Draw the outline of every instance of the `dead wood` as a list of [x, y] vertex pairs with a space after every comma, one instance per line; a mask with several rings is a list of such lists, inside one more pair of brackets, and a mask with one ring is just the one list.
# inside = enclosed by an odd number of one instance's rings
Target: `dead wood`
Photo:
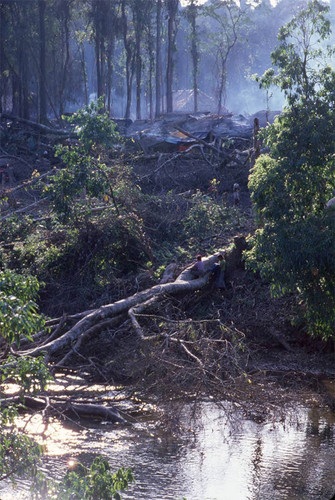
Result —
[[67, 316], [65, 313], [60, 319], [59, 323], [58, 324], [49, 337], [40, 344], [40, 346], [44, 345], [51, 341], [59, 336], [62, 329], [65, 325], [67, 321]]
[[59, 414], [73, 416], [80, 418], [96, 418], [113, 422], [120, 422], [125, 423], [126, 419], [122, 416], [120, 414], [118, 410], [110, 406], [106, 406], [98, 404], [73, 403], [68, 400], [64, 402], [57, 402], [52, 400], [49, 396], [45, 398], [41, 398], [26, 396], [23, 399], [18, 396], [14, 396], [1, 401], [1, 409], [11, 404], [18, 404], [21, 410], [26, 410], [43, 411], [44, 413], [49, 410], [50, 414], [54, 409]]
[[128, 311], [128, 315], [131, 319], [132, 325], [139, 338], [143, 340], [144, 339], [154, 338], [156, 336], [145, 337], [145, 336], [139, 323], [136, 317], [136, 315], [141, 314], [146, 308], [151, 306], [152, 305], [156, 302], [157, 302], [158, 297], [156, 296], [151, 298], [147, 301], [135, 307], [131, 307]]
[[57, 363], [57, 367], [62, 367], [68, 365], [69, 361], [74, 354], [79, 354], [79, 350], [84, 342], [87, 342], [93, 335], [97, 335], [101, 332], [109, 328], [113, 328], [121, 322], [124, 317], [125, 316], [121, 315], [115, 317], [111, 319], [108, 319], [97, 324], [88, 329], [85, 333], [81, 335], [77, 342], [73, 345], [71, 345], [71, 350]]
[[49, 171], [35, 177], [29, 180], [25, 180], [23, 183], [13, 188], [5, 190], [5, 194], [8, 195], [6, 194], [11, 194], [22, 189], [26, 189], [29, 186], [41, 180], [42, 178], [53, 175], [59, 171], [59, 169], [53, 168], [53, 169]]
[[222, 149], [219, 149], [211, 144], [199, 138], [185, 130], [176, 125], [173, 127], [175, 128], [182, 133], [187, 136], [194, 139], [195, 140], [204, 146], [214, 151], [218, 156], [222, 156], [229, 160], [229, 161], [234, 160], [233, 156], [228, 153]]
[[[162, 277], [160, 281], [160, 284], [162, 284], [174, 281], [176, 272], [177, 270], [177, 264], [173, 262], [166, 267]], [[181, 193], [184, 194], [186, 193]]]
[[1, 155], [0, 154], [0, 159], [6, 158], [13, 159], [22, 163], [27, 166], [33, 171], [34, 167], [32, 165], [22, 158], [21, 157], [9, 154], [1, 148], [0, 147], [1, 151], [5, 154]]
[[77, 322], [73, 327], [60, 337], [51, 341], [44, 345], [36, 347], [29, 351], [20, 352], [22, 354], [35, 356], [45, 352], [48, 358], [59, 354], [62, 350], [67, 349], [84, 334], [96, 325], [108, 319], [115, 318], [121, 314], [128, 313], [133, 308], [142, 304], [147, 303], [152, 299], [162, 297], [168, 295], [185, 294], [200, 289], [206, 285], [208, 280], [210, 270], [216, 260], [217, 256], [213, 255], [203, 260], [205, 267], [205, 273], [201, 278], [193, 279], [190, 268], [186, 268], [177, 278], [174, 282], [156, 285], [151, 288], [138, 292], [128, 298], [122, 299], [112, 304], [104, 305], [97, 309], [90, 312]]
[[32, 209], [34, 209], [48, 202], [48, 200], [47, 198], [43, 198], [33, 203], [19, 209], [12, 211], [8, 214], [2, 217], [1, 220], [5, 220], [15, 214], [18, 214], [23, 213]]
[[0, 118], [3, 118], [22, 123], [30, 126], [36, 130], [44, 134], [50, 134], [59, 136], [63, 137], [67, 137], [76, 138], [77, 134], [72, 131], [63, 130], [59, 129], [55, 129], [39, 123], [19, 117], [15, 116], [5, 113], [1, 113]]
[[[76, 321], [80, 319], [93, 312], [95, 310], [93, 309], [89, 310], [87, 310], [82, 312], [71, 315], [67, 315], [66, 317], [67, 321]], [[56, 325], [62, 320], [63, 316], [60, 317], [51, 319], [46, 321], [45, 325], [48, 327]]]

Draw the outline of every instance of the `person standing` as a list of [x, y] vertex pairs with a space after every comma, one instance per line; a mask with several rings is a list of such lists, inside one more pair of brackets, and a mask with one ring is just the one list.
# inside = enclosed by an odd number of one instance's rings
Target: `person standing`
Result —
[[214, 285], [216, 288], [225, 289], [226, 287], [225, 280], [226, 258], [226, 254], [222, 255], [223, 254], [219, 254], [218, 257], [218, 262], [214, 264], [213, 268], [211, 269], [212, 273], [212, 277]]
[[238, 183], [234, 183], [233, 188], [233, 196], [234, 206], [238, 206], [240, 201], [240, 187]]

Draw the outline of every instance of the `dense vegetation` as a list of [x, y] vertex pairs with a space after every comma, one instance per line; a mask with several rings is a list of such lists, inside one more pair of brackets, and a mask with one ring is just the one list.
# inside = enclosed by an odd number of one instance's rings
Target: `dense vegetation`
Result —
[[[0, 111], [14, 114], [25, 118], [36, 117], [45, 122], [50, 118], [61, 120], [62, 114], [88, 104], [90, 95], [104, 96], [106, 109], [113, 116], [150, 118], [172, 110], [175, 104], [172, 93], [183, 89], [193, 89], [192, 110], [222, 111], [223, 105], [238, 112], [245, 111], [251, 113], [266, 106], [261, 104], [263, 97], [252, 80], [253, 73], [262, 73], [270, 63], [269, 53], [275, 47], [277, 30], [292, 16], [292, 9], [306, 4], [306, 0], [296, 1], [293, 5], [291, 0], [282, 0], [273, 8], [268, 0], [253, 2], [253, 8], [244, 0], [238, 8], [233, 0], [203, 3], [195, 0], [180, 3], [176, 0], [120, 0], [112, 2], [108, 0], [0, 0]], [[272, 108], [279, 109], [282, 102], [272, 91], [267, 94]], [[202, 92], [209, 95], [213, 101], [202, 99]]]
[[[140, 86], [143, 54], [153, 65], [153, 29], [161, 29], [162, 7], [168, 12], [167, 45], [175, 41], [178, 2], [155, 2], [35, 1], [29, 11], [26, 2], [0, 1], [6, 31], [2, 33], [2, 104], [25, 118], [40, 110], [40, 121], [45, 121], [52, 107], [57, 117], [86, 89], [85, 53], [91, 40], [96, 50], [98, 100], [62, 119], [67, 136], [52, 145], [51, 161], [53, 168], [46, 172], [34, 171], [28, 182], [33, 188], [34, 197], [47, 204], [28, 217], [15, 212], [2, 218], [0, 262], [1, 407], [0, 480], [29, 472], [34, 478], [36, 498], [117, 498], [133, 479], [131, 472], [121, 469], [113, 475], [106, 460], [98, 457], [89, 468], [77, 463], [60, 484], [50, 483], [38, 473], [41, 448], [16, 428], [15, 421], [20, 405], [28, 406], [29, 397], [43, 392], [56, 370], [76, 366], [77, 359], [90, 359], [92, 376], [129, 383], [155, 394], [169, 396], [179, 388], [181, 393], [209, 391], [222, 397], [236, 376], [250, 383], [247, 371], [249, 324], [241, 330], [244, 315], [259, 302], [263, 307], [256, 323], [259, 330], [266, 305], [270, 304], [268, 282], [274, 296], [288, 296], [282, 315], [285, 329], [320, 337], [330, 349], [334, 335], [334, 208], [325, 206], [335, 187], [334, 160], [335, 127], [334, 108], [335, 74], [323, 43], [330, 35], [327, 5], [313, 0], [279, 31], [279, 46], [271, 53], [274, 67], [256, 80], [269, 93], [272, 83], [280, 87], [288, 101], [282, 114], [261, 133], [264, 149], [251, 168], [249, 187], [255, 212], [256, 223], [247, 203], [237, 208], [228, 202], [218, 177], [230, 176], [228, 164], [218, 158], [214, 168], [194, 155], [189, 163], [199, 163], [202, 174], [194, 191], [188, 191], [188, 183], [194, 172], [176, 189], [164, 189], [163, 169], [159, 171], [157, 184], [145, 182], [151, 168], [150, 160], [119, 134], [109, 116], [112, 95], [117, 94], [125, 75], [127, 82], [127, 117], [134, 74]], [[255, 27], [235, 4], [214, 2], [200, 10], [193, 0], [185, 10], [185, 20], [190, 23], [190, 44], [195, 89], [201, 83], [200, 50], [199, 15], [207, 16], [203, 28], [214, 34], [213, 23], [217, 21], [225, 32], [217, 49], [222, 57], [219, 66], [220, 107], [229, 81], [228, 46], [238, 47], [241, 40], [240, 24], [249, 35]], [[227, 253], [227, 273], [243, 269], [243, 278], [230, 282], [222, 297], [205, 275], [192, 287], [185, 267], [198, 251], [210, 255], [224, 249]], [[38, 95], [32, 96], [30, 85], [37, 88], [36, 71], [26, 65], [40, 36], [38, 69], [40, 78]], [[167, 264], [176, 267], [178, 278], [165, 286], [157, 285]], [[82, 81], [74, 86], [75, 75], [74, 36], [82, 58]], [[49, 71], [45, 66], [52, 35], [63, 50], [53, 52]], [[134, 300], [127, 309], [108, 316], [110, 310], [129, 299]], [[265, 18], [265, 1], [248, 14]], [[152, 90], [153, 66], [147, 64], [145, 78]], [[13, 146], [10, 132], [3, 129], [2, 144]], [[261, 279], [243, 268], [242, 249], [249, 269], [260, 271]], [[246, 185], [250, 163], [238, 174]], [[8, 398], [8, 384], [17, 384], [17, 392]], [[3, 198], [3, 205], [10, 205], [10, 191]], [[139, 93], [137, 103], [138, 117], [143, 97]], [[184, 293], [173, 295], [181, 282]], [[24, 15], [30, 20], [21, 33]], [[167, 72], [166, 91], [173, 75]], [[92, 362], [92, 352], [100, 358], [99, 362]], [[50, 320], [44, 314], [63, 317]], [[184, 72], [176, 72], [182, 82]], [[163, 91], [156, 88], [156, 98]], [[60, 339], [70, 339], [60, 346]], [[23, 35], [29, 41], [23, 46]]]
[[272, 280], [274, 293], [283, 294], [297, 289], [303, 301], [309, 332], [326, 337], [334, 335], [335, 315], [335, 263], [334, 256], [335, 227], [333, 210], [325, 210], [326, 203], [332, 196], [335, 185], [334, 128], [335, 124], [334, 103], [335, 76], [333, 68], [324, 64], [326, 57], [319, 45], [329, 34], [329, 22], [325, 15], [326, 7], [316, 1], [281, 29], [278, 37], [280, 44], [272, 54], [273, 62], [278, 68], [278, 75], [272, 70], [267, 72], [261, 81], [262, 85], [276, 84], [285, 92], [288, 105], [274, 124], [265, 130], [264, 137], [270, 150], [268, 155], [260, 157], [252, 170], [249, 182], [252, 198], [258, 211], [263, 227], [257, 230], [252, 239], [253, 248], [250, 254], [250, 262], [261, 270], [264, 275]]

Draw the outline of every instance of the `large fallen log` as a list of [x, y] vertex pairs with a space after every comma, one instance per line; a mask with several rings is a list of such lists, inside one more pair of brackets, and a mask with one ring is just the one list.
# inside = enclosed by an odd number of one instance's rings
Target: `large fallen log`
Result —
[[28, 409], [36, 411], [44, 411], [48, 406], [48, 410], [52, 412], [54, 409], [59, 414], [66, 415], [77, 418], [87, 418], [104, 420], [112, 422], [120, 422], [125, 423], [126, 419], [122, 416], [116, 408], [109, 406], [105, 406], [101, 404], [81, 403], [75, 403], [68, 401], [62, 403], [48, 400], [50, 398], [41, 398], [26, 396], [23, 399], [17, 396], [6, 399], [0, 402], [0, 406], [2, 409], [11, 404], [15, 404], [20, 405], [20, 409], [24, 411]]
[[52, 356], [56, 356], [65, 349], [70, 349], [73, 343], [77, 342], [79, 338], [96, 325], [106, 320], [129, 312], [134, 325], [134, 318], [131, 314], [131, 312], [135, 307], [145, 303], [149, 303], [150, 299], [162, 298], [168, 295], [186, 294], [200, 289], [207, 284], [211, 268], [217, 260], [217, 254], [204, 258], [205, 274], [201, 277], [195, 279], [189, 267], [182, 271], [175, 281], [162, 284], [158, 284], [148, 289], [138, 292], [131, 296], [108, 305], [104, 305], [97, 309], [89, 312], [65, 333], [58, 338], [41, 346], [36, 347], [28, 351], [21, 352], [20, 354], [35, 356], [45, 353], [48, 361]]
[[42, 124], [29, 120], [19, 117], [5, 113], [1, 113], [0, 118], [3, 118], [22, 123], [29, 126], [42, 133], [46, 134], [50, 134], [63, 137], [77, 138], [77, 134], [75, 132], [66, 130], [52, 128]]

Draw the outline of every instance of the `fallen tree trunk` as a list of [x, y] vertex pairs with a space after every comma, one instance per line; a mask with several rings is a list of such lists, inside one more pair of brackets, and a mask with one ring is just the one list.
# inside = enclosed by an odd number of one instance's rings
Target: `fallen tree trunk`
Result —
[[22, 123], [28, 125], [37, 130], [45, 134], [50, 134], [65, 137], [77, 138], [77, 134], [72, 131], [63, 130], [59, 129], [55, 129], [39, 123], [19, 117], [15, 116], [5, 113], [1, 113], [0, 118], [3, 118]]
[[102, 306], [95, 310], [89, 312], [82, 318], [69, 330], [58, 338], [51, 341], [42, 346], [39, 346], [28, 351], [21, 352], [20, 354], [35, 356], [44, 353], [46, 354], [46, 359], [49, 360], [51, 356], [57, 355], [65, 349], [69, 349], [79, 338], [96, 325], [102, 322], [120, 315], [130, 312], [130, 316], [134, 325], [134, 318], [131, 314], [131, 309], [142, 304], [147, 303], [152, 299], [173, 295], [189, 293], [200, 289], [206, 285], [209, 277], [210, 271], [217, 259], [216, 254], [204, 259], [205, 273], [202, 277], [194, 279], [189, 267], [187, 268], [179, 275], [175, 281], [156, 285], [151, 288], [138, 292], [128, 298], [122, 299], [114, 303]]
[[47, 407], [49, 411], [55, 410], [63, 415], [67, 415], [78, 418], [85, 418], [106, 420], [112, 422], [120, 422], [125, 423], [126, 419], [120, 415], [118, 410], [110, 406], [106, 406], [98, 404], [80, 403], [73, 403], [69, 401], [62, 403], [51, 401], [50, 403], [49, 398], [41, 398], [26, 396], [22, 399], [16, 395], [15, 397], [9, 398], [1, 402], [1, 408], [4, 408], [10, 404], [19, 404], [21, 409], [28, 409], [36, 411], [44, 411]]

